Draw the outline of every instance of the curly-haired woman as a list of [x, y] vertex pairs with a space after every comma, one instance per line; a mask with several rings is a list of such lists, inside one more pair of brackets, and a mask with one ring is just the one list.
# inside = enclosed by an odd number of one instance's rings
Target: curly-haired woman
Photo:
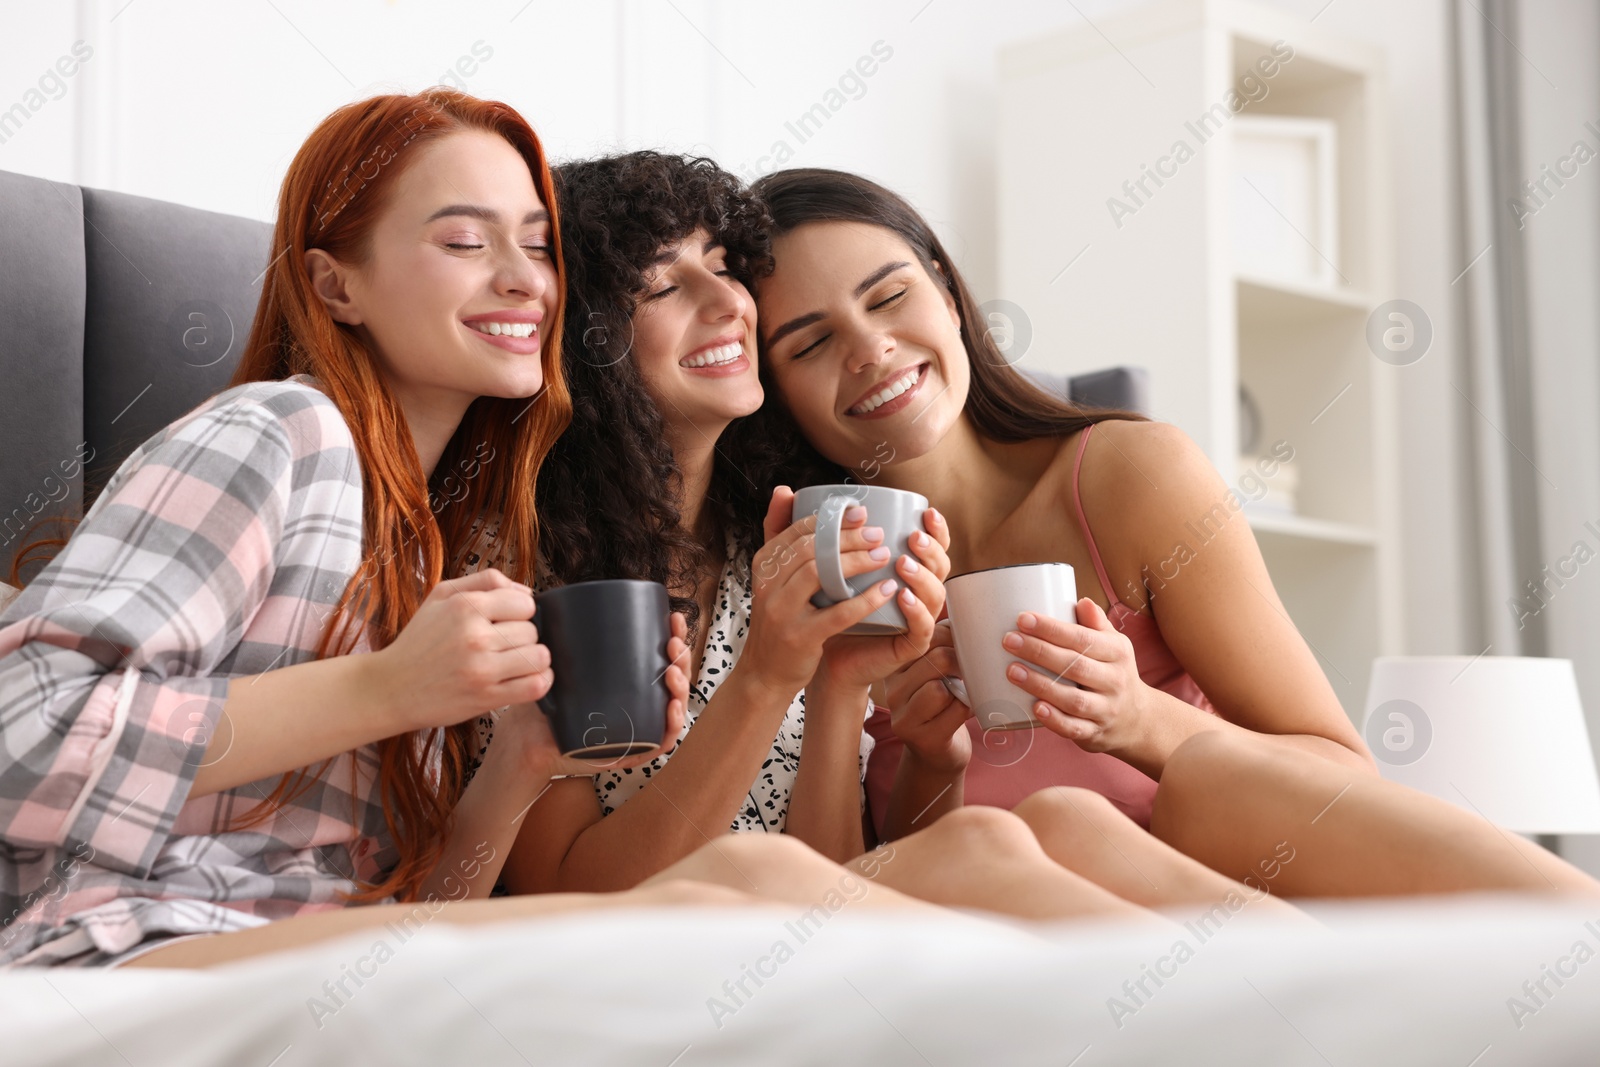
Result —
[[[766, 216], [731, 177], [708, 160], [640, 152], [557, 168], [572, 321], [564, 368], [575, 400], [572, 424], [553, 449], [540, 483], [541, 548], [552, 582], [635, 576], [664, 582], [692, 626], [689, 703], [684, 736], [669, 759], [554, 786], [529, 813], [506, 880], [513, 888], [615, 888], [652, 873], [712, 835], [726, 830], [789, 833], [839, 861], [863, 852], [861, 776], [870, 742], [862, 731], [870, 683], [926, 650], [942, 600], [945, 563], [938, 517], [897, 564], [905, 589], [887, 582], [831, 609], [814, 609], [808, 601], [820, 588], [813, 559], [812, 519], [791, 523], [792, 495], [785, 490], [757, 501], [739, 468], [738, 442], [729, 425], [759, 408], [754, 309], [746, 284], [767, 253]], [[892, 552], [858, 507], [844, 524], [845, 571], [853, 576], [882, 566]], [[897, 640], [867, 640], [836, 636], [895, 595], [906, 609], [911, 631]], [[765, 529], [736, 529], [730, 518], [741, 508], [760, 508]]]

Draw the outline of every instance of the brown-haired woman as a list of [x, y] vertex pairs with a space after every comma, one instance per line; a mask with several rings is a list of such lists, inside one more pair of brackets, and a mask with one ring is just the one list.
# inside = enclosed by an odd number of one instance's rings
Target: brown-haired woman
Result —
[[[960, 672], [944, 626], [935, 648], [889, 681], [892, 722], [881, 722], [868, 789], [876, 799], [894, 778], [934, 815], [971, 802], [1025, 810], [1045, 847], [1057, 858], [1131, 900], [1149, 900], [1153, 889], [1126, 860], [1149, 841], [1136, 822], [1226, 876], [1247, 879], [1286, 844], [1299, 857], [1276, 875], [1275, 887], [1289, 895], [1381, 894], [1469, 888], [1600, 890], [1594, 881], [1538, 847], [1445, 803], [1378, 779], [1366, 748], [1277, 597], [1253, 537], [1207, 457], [1179, 429], [1119, 413], [1085, 412], [1036, 388], [999, 353], [959, 272], [928, 224], [902, 197], [862, 177], [820, 168], [770, 174], [753, 187], [774, 218], [773, 271], [757, 284], [766, 403], [745, 428], [744, 470], [759, 488], [861, 479], [925, 494], [949, 522], [952, 572], [1055, 560], [1074, 566], [1080, 597], [1073, 620], [1023, 613], [1003, 647], [1044, 671], [1013, 664], [1011, 678], [1035, 699], [1031, 710], [1043, 726], [1026, 757], [971, 758], [983, 737], [945, 681]], [[1088, 786], [1130, 817], [1086, 832], [1086, 813], [1054, 786]], [[1203, 545], [1192, 545], [1173, 575], [1174, 547], [1194, 538], [1185, 525], [1219, 514]]]

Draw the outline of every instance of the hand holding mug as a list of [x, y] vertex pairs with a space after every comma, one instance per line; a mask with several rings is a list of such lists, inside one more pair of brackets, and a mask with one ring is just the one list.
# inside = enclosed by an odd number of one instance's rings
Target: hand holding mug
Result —
[[1006, 669], [1009, 680], [1023, 691], [1037, 698], [1031, 711], [1043, 726], [1093, 752], [1125, 751], [1135, 746], [1146, 731], [1146, 697], [1150, 690], [1140, 677], [1131, 641], [1113, 626], [1102, 609], [1086, 596], [1075, 603], [1075, 623], [1028, 611], [1019, 614], [1016, 628], [1001, 639], [1005, 651], [1027, 663], [1013, 663]]
[[530, 587], [515, 582], [495, 567], [435, 584], [400, 634], [387, 646], [370, 654], [372, 675], [383, 695], [383, 705], [394, 710], [393, 734], [454, 725], [500, 707], [538, 699], [547, 693], [553, 680], [549, 650], [540, 642], [532, 621], [534, 601]]
[[[823, 642], [874, 613], [893, 599], [899, 585], [891, 580], [880, 581], [859, 594], [829, 607], [815, 607], [812, 600], [821, 590], [816, 553], [816, 515], [792, 521], [795, 494], [785, 486], [774, 491], [765, 524], [766, 542], [751, 561], [753, 596], [750, 631], [735, 670], [748, 671], [776, 692], [786, 692], [790, 698], [807, 684], [821, 660]], [[845, 511], [840, 524], [838, 564], [847, 579], [888, 566], [891, 554], [880, 528], [866, 526], [866, 509], [854, 508]]]
[[971, 707], [983, 731], [1028, 730], [1044, 725], [1032, 710], [1032, 693], [1018, 684], [1012, 671], [1019, 656], [1009, 646], [1013, 629], [1024, 612], [1033, 617], [1069, 614], [1076, 599], [1074, 571], [1070, 564], [1054, 563], [1002, 565], [965, 573], [948, 580], [949, 612], [965, 695], [961, 699]]
[[[798, 518], [815, 515], [815, 555], [821, 590], [812, 598], [815, 606], [824, 607], [846, 601], [882, 581], [893, 581], [898, 573], [887, 555], [878, 569], [857, 577], [844, 572], [840, 565], [843, 549], [840, 540], [844, 527], [841, 516], [863, 506], [875, 527], [885, 531], [884, 543], [896, 554], [904, 551], [909, 539], [923, 530], [923, 518], [930, 502], [920, 494], [887, 487], [845, 483], [805, 487], [793, 495], [793, 515]], [[905, 633], [909, 624], [898, 603], [891, 600], [848, 628], [851, 634], [874, 635]]]
[[929, 649], [889, 677], [887, 687], [893, 732], [922, 763], [931, 769], [950, 772], [964, 770], [971, 758], [971, 740], [965, 724], [972, 710], [954, 696], [945, 680], [959, 676], [960, 667], [956, 657], [950, 623], [946, 620], [934, 626]]
[[[940, 513], [931, 507], [924, 510], [921, 517], [923, 527], [905, 539], [910, 552], [894, 559], [894, 572], [903, 585], [895, 601], [907, 624], [906, 632], [877, 636], [862, 636], [849, 632], [830, 638], [825, 645], [822, 667], [836, 683], [864, 687], [886, 678], [928, 651], [935, 635], [935, 623], [945, 604], [944, 580], [950, 571], [948, 526]], [[866, 517], [871, 520], [870, 505]]]
[[666, 651], [670, 664], [663, 676], [669, 697], [665, 713], [661, 747], [630, 755], [595, 759], [564, 756], [546, 715], [536, 701], [508, 707], [495, 716], [495, 744], [513, 744], [522, 754], [529, 775], [547, 777], [581, 775], [632, 768], [670, 754], [675, 749], [684, 730], [689, 683], [687, 669], [689, 658], [686, 621], [680, 612], [672, 612], [670, 622], [671, 635]]

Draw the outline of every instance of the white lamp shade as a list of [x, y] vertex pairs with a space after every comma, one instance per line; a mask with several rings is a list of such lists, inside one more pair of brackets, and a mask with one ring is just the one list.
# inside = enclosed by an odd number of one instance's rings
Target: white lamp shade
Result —
[[1374, 661], [1362, 731], [1384, 777], [1472, 810], [1507, 830], [1528, 834], [1600, 833], [1600, 787], [1571, 661], [1560, 658], [1463, 657], [1381, 657]]

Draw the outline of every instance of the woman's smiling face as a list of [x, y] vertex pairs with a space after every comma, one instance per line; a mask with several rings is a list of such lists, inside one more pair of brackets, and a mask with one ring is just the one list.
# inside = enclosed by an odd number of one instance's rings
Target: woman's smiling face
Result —
[[540, 324], [549, 319], [562, 299], [551, 254], [552, 222], [525, 160], [510, 143], [493, 133], [470, 129], [449, 134], [419, 149], [395, 184], [370, 236], [367, 253], [362, 263], [337, 265], [320, 249], [307, 253], [320, 286], [331, 293], [342, 276], [343, 294], [328, 305], [335, 319], [367, 331], [394, 389], [404, 398], [453, 396], [460, 408], [477, 396], [524, 397], [538, 393], [542, 383]]
[[764, 395], [756, 370], [756, 309], [749, 291], [729, 272], [726, 249], [701, 227], [683, 239], [663, 247], [645, 278], [645, 293], [639, 298], [633, 322], [632, 356], [668, 427], [697, 430], [712, 442], [733, 419], [754, 413], [760, 406]]
[[969, 367], [954, 298], [939, 273], [930, 273], [903, 239], [887, 228], [863, 223], [830, 221], [803, 224], [774, 240], [775, 270], [758, 283], [764, 354], [778, 392], [803, 434], [822, 455], [848, 469], [884, 456], [885, 444], [897, 462], [929, 453], [961, 415], [969, 384]]

